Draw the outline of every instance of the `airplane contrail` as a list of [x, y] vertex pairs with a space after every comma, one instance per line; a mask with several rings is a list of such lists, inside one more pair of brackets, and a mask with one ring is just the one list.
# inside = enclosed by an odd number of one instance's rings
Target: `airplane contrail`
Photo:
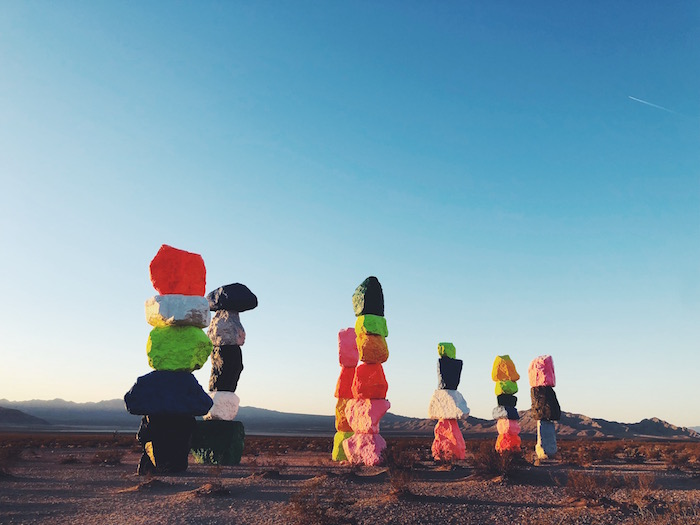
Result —
[[677, 112], [662, 106], [654, 104], [649, 102], [632, 96], [628, 96], [628, 98], [634, 101], [659, 109], [666, 111], [673, 114], [678, 114]]

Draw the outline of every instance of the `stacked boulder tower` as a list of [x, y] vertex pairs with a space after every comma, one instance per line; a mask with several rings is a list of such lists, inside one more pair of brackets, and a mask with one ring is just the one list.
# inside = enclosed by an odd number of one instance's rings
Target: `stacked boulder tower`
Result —
[[532, 417], [537, 420], [537, 442], [535, 448], [537, 459], [548, 459], [554, 456], [557, 451], [555, 421], [559, 420], [561, 416], [560, 406], [553, 388], [556, 384], [553, 360], [550, 355], [544, 355], [536, 358], [530, 363], [528, 373], [531, 390], [531, 409]]
[[447, 342], [440, 342], [438, 346], [438, 387], [435, 391], [430, 401], [428, 413], [430, 419], [436, 419], [437, 423], [434, 430], [434, 439], [431, 450], [435, 461], [465, 460], [466, 452], [466, 446], [458, 423], [459, 419], [466, 419], [470, 411], [464, 398], [457, 390], [460, 381], [463, 364], [462, 360], [456, 359], [456, 350], [454, 344]]
[[235, 283], [217, 288], [207, 295], [208, 307], [215, 313], [208, 328], [208, 335], [213, 345], [212, 364], [209, 387], [213, 405], [202, 421], [198, 421], [193, 438], [192, 452], [197, 462], [230, 465], [239, 464], [244, 446], [245, 433], [243, 424], [239, 421], [235, 421], [241, 401], [235, 392], [243, 369], [242, 347], [245, 342], [246, 333], [240, 321], [240, 313], [256, 308], [258, 304], [257, 298], [246, 285]]
[[354, 434], [346, 415], [347, 402], [353, 399], [352, 388], [355, 372], [359, 359], [359, 353], [356, 341], [356, 335], [354, 326], [340, 331], [338, 335], [339, 361], [341, 368], [341, 372], [336, 385], [335, 397], [337, 398], [335, 413], [335, 426], [336, 430], [331, 458], [335, 461], [347, 461], [343, 446], [343, 442]]
[[137, 471], [139, 475], [180, 472], [187, 469], [191, 438], [196, 424], [195, 417], [206, 414], [212, 406], [212, 401], [191, 372], [201, 368], [211, 353], [212, 344], [203, 330], [209, 323], [210, 317], [208, 301], [205, 297], [206, 271], [203, 258], [199, 255], [163, 244], [150, 264], [151, 281], [158, 294], [145, 302], [146, 321], [152, 326], [147, 345], [148, 362], [154, 371], [139, 378], [124, 397], [127, 410], [132, 414], [143, 415], [137, 438], [144, 450]]
[[347, 460], [352, 463], [370, 466], [378, 465], [383, 461], [382, 454], [386, 447], [386, 442], [379, 433], [379, 422], [391, 406], [386, 397], [388, 386], [382, 364], [388, 360], [389, 354], [386, 339], [388, 332], [384, 311], [384, 297], [381, 285], [376, 277], [370, 276], [357, 287], [352, 298], [353, 307], [356, 317], [355, 332], [359, 363], [355, 368], [351, 386], [351, 398], [346, 402], [345, 415], [353, 434], [342, 441], [343, 452]]
[[498, 436], [495, 447], [496, 451], [500, 453], [508, 451], [519, 452], [521, 448], [519, 417], [516, 407], [517, 398], [514, 394], [518, 392], [517, 382], [520, 377], [513, 362], [508, 355], [496, 356], [492, 370], [492, 378], [496, 383], [495, 390], [498, 405], [493, 411], [493, 418], [497, 420], [497, 426]]

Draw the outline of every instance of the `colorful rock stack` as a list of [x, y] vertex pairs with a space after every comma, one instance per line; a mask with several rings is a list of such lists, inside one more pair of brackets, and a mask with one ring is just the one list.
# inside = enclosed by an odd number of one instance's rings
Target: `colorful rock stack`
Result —
[[336, 417], [335, 422], [336, 431], [331, 458], [335, 461], [347, 461], [343, 446], [343, 442], [354, 434], [346, 415], [347, 402], [353, 399], [352, 388], [355, 372], [359, 359], [359, 352], [357, 346], [355, 329], [351, 327], [340, 331], [338, 335], [339, 361], [341, 368], [341, 372], [337, 382], [335, 394], [337, 400], [335, 413]]
[[518, 392], [517, 382], [520, 377], [513, 362], [508, 355], [497, 356], [494, 362], [492, 372], [492, 378], [496, 383], [495, 391], [498, 405], [493, 411], [493, 418], [497, 420], [498, 437], [495, 447], [497, 452], [502, 453], [506, 451], [519, 452], [521, 447], [519, 416], [516, 406], [517, 398], [514, 394]]
[[150, 264], [151, 281], [158, 294], [147, 300], [145, 306], [146, 320], [153, 328], [148, 338], [147, 353], [149, 364], [155, 371], [139, 378], [124, 398], [129, 413], [143, 416], [137, 437], [143, 448], [143, 453], [137, 472], [141, 474], [181, 472], [187, 469], [191, 436], [195, 426], [195, 416], [207, 414], [212, 405], [212, 400], [203, 390], [191, 372], [202, 367], [211, 353], [212, 343], [202, 329], [210, 323], [209, 303], [204, 296], [206, 272], [202, 256], [163, 245]]
[[[386, 446], [386, 442], [379, 433], [379, 422], [391, 406], [386, 397], [388, 386], [384, 373], [382, 363], [386, 362], [389, 356], [386, 340], [388, 333], [386, 321], [384, 317], [384, 299], [381, 285], [376, 277], [370, 276], [357, 287], [352, 298], [354, 312], [357, 318], [355, 326], [356, 343], [360, 364], [355, 368], [350, 390], [351, 398], [346, 402], [345, 415], [353, 434], [341, 440], [345, 458], [353, 463], [373, 466], [382, 463], [382, 454]], [[346, 379], [339, 379], [340, 395], [336, 397], [343, 398], [348, 393], [346, 389], [350, 375], [349, 371]]]
[[217, 288], [207, 295], [209, 309], [215, 312], [208, 330], [208, 335], [213, 344], [212, 365], [209, 388], [213, 403], [211, 410], [204, 417], [204, 421], [198, 421], [192, 443], [192, 452], [196, 462], [229, 465], [239, 464], [244, 446], [245, 433], [243, 424], [239, 421], [234, 421], [239, 409], [240, 399], [235, 393], [243, 367], [241, 346], [245, 343], [246, 335], [238, 314], [258, 307], [257, 297], [244, 284], [234, 283]]
[[432, 454], [435, 461], [448, 461], [465, 459], [466, 447], [463, 436], [459, 427], [458, 420], [468, 418], [469, 412], [466, 401], [457, 390], [460, 380], [463, 362], [457, 359], [455, 346], [448, 342], [440, 342], [438, 346], [438, 389], [434, 392], [429, 405], [429, 419], [438, 419], [434, 431], [434, 440], [432, 446]]
[[555, 421], [559, 420], [561, 416], [560, 406], [553, 388], [556, 384], [553, 360], [550, 355], [544, 355], [536, 358], [531, 362], [528, 371], [529, 380], [531, 388], [531, 413], [533, 418], [537, 420], [537, 442], [535, 448], [537, 459], [548, 459], [555, 455], [557, 451]]

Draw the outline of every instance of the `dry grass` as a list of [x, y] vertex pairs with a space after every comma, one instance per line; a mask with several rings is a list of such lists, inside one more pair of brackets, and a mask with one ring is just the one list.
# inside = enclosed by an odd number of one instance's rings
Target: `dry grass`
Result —
[[285, 523], [292, 525], [353, 525], [357, 523], [354, 519], [348, 517], [344, 509], [347, 505], [351, 505], [355, 502], [347, 496], [341, 489], [333, 486], [327, 476], [321, 476], [308, 481], [301, 490], [291, 496], [285, 512]]
[[507, 451], [503, 453], [499, 453], [495, 450], [493, 440], [479, 442], [478, 445], [472, 453], [471, 462], [473, 467], [478, 474], [485, 476], [499, 476], [505, 481], [514, 474], [519, 464], [523, 462], [521, 454]]

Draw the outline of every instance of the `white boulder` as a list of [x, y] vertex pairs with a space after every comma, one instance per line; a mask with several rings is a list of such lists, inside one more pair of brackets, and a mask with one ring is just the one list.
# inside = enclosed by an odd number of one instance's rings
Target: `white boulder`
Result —
[[437, 389], [434, 393], [430, 401], [428, 412], [429, 419], [466, 419], [470, 412], [465, 399], [457, 390]]
[[218, 391], [209, 393], [213, 401], [213, 405], [209, 412], [202, 418], [206, 420], [223, 420], [230, 421], [234, 420], [238, 412], [240, 404], [240, 399], [235, 393], [226, 391]]
[[154, 327], [171, 326], [192, 326], [204, 328], [209, 325], [211, 317], [208, 300], [204, 297], [174, 294], [157, 295], [148, 299], [145, 303], [145, 312], [147, 323]]

